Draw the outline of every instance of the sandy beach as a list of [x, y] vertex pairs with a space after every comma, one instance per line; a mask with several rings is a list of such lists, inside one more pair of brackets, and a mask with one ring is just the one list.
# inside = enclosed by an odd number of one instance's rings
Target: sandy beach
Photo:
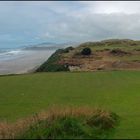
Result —
[[15, 58], [7, 60], [0, 60], [0, 75], [11, 74], [18, 74], [27, 73], [32, 71], [39, 66], [51, 56], [51, 54], [56, 50], [32, 50], [28, 51], [25, 51], [21, 54], [17, 55]]

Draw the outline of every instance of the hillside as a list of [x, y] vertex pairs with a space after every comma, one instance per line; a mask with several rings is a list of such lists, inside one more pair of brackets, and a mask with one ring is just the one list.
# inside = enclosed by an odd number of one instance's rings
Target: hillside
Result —
[[[99, 42], [87, 42], [80, 44], [77, 48], [69, 47], [65, 49], [60, 49], [53, 54], [46, 62], [37, 69], [37, 72], [46, 71], [88, 71], [109, 70], [140, 70], [140, 41], [136, 41], [127, 39], [121, 39], [123, 40], [117, 39], [112, 39], [108, 40], [104, 40]], [[84, 48], [88, 48], [87, 47], [91, 49], [92, 53], [89, 55], [82, 55], [81, 52]]]

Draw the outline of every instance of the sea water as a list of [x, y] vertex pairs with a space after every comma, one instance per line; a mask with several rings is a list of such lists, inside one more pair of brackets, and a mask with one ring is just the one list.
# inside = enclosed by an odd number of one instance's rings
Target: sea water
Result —
[[0, 50], [0, 61], [6, 61], [14, 59], [18, 59], [17, 58], [22, 56], [23, 54], [24, 56], [24, 53], [27, 53], [21, 49], [17, 48], [19, 49], [11, 49], [13, 48], [9, 49], [10, 48], [6, 49], [8, 48], [4, 49], [3, 48], [1, 49]]
[[33, 49], [29, 50], [24, 48], [8, 48], [4, 49], [0, 49], [0, 75], [4, 74], [8, 74], [25, 73], [27, 71], [34, 69], [35, 67], [40, 65], [44, 62], [50, 57], [52, 53], [54, 53], [56, 49], [51, 49], [47, 48], [42, 50], [43, 49]]

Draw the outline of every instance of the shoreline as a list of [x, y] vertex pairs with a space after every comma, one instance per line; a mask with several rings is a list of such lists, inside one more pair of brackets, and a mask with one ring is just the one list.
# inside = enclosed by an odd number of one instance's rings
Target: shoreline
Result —
[[0, 75], [7, 75], [20, 74], [24, 74], [33, 72], [33, 70], [34, 70], [47, 60], [55, 51], [56, 50], [43, 50], [35, 51], [37, 50], [33, 50], [31, 51], [26, 51], [26, 53], [18, 56], [19, 57], [15, 57], [15, 59], [8, 60], [4, 61], [0, 60]]

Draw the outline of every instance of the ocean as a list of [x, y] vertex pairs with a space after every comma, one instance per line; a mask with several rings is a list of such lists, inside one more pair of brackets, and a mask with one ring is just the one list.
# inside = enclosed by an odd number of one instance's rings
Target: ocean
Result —
[[16, 49], [18, 48], [14, 49], [12, 48], [8, 49], [10, 48], [4, 48], [6, 49], [3, 48], [1, 49], [0, 50], [0, 61], [6, 61], [10, 60], [15, 59], [23, 55], [25, 54], [23, 53], [27, 53], [21, 49]]
[[27, 54], [38, 51], [42, 51], [42, 50], [50, 52], [50, 51], [54, 51], [58, 49], [58, 48], [53, 46], [49, 44], [44, 45], [46, 46], [41, 46], [40, 48], [40, 45], [29, 46], [25, 47], [19, 47], [13, 48], [15, 47], [7, 48], [0, 48], [0, 61], [7, 61], [17, 59], [23, 57]]
[[56, 51], [56, 48], [46, 48], [48, 47], [42, 48], [38, 48], [34, 47], [36, 48], [1, 48], [0, 51], [0, 75], [7, 74], [16, 74], [25, 73], [32, 70], [33, 69], [39, 66], [48, 59], [51, 55], [52, 54]]

